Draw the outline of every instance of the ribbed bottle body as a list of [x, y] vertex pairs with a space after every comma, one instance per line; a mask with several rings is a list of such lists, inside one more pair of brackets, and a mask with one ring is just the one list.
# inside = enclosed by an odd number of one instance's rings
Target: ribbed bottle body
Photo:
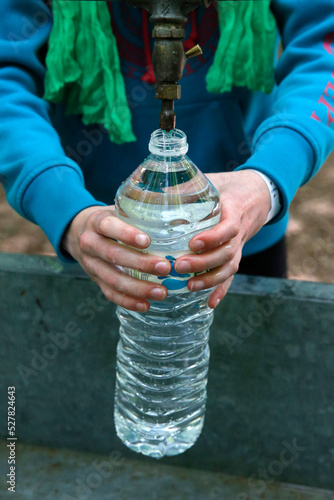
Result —
[[209, 329], [213, 319], [213, 311], [206, 306], [208, 292], [196, 292], [191, 296], [173, 297], [165, 299], [163, 311], [160, 303], [151, 303], [150, 312], [143, 314], [134, 312], [118, 307], [117, 313], [121, 324], [120, 331], [120, 339], [117, 351], [117, 372], [115, 418], [117, 433], [126, 445], [135, 451], [158, 458], [181, 453], [193, 445], [200, 434], [204, 421], [207, 378], [209, 362]]

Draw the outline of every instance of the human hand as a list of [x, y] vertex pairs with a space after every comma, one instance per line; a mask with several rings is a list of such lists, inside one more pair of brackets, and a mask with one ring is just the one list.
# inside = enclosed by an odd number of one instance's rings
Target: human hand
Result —
[[[83, 210], [74, 218], [64, 234], [62, 246], [81, 266], [93, 281], [97, 283], [107, 299], [127, 309], [143, 312], [147, 311], [150, 306], [149, 300], [163, 300], [167, 295], [167, 290], [164, 286], [134, 278], [124, 273], [118, 266], [127, 267], [158, 276], [170, 274], [171, 265], [166, 259], [151, 255], [147, 255], [139, 251], [149, 246], [150, 242], [149, 236], [129, 224], [122, 221], [115, 216], [115, 206], [94, 206]], [[115, 240], [139, 249], [138, 250], [124, 246]]]
[[210, 296], [208, 304], [213, 310], [225, 296], [238, 269], [244, 244], [261, 229], [265, 222], [271, 206], [270, 194], [265, 182], [257, 173], [249, 170], [242, 170], [234, 172], [206, 174], [206, 176], [216, 188], [220, 196], [221, 204], [221, 220], [214, 228], [202, 232], [194, 236], [189, 243], [190, 250], [201, 254], [191, 254], [180, 257], [175, 261], [175, 268], [178, 273], [196, 273], [211, 270], [189, 280], [188, 287], [192, 292], [217, 286]]

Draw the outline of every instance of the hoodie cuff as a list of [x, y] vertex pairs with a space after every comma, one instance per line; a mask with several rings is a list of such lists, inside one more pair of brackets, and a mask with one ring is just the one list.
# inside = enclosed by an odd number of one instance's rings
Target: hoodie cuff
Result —
[[31, 220], [41, 227], [53, 246], [59, 258], [64, 262], [76, 262], [66, 251], [61, 248], [61, 243], [63, 235], [68, 225], [77, 214], [84, 209], [93, 206], [106, 206], [106, 204], [98, 201], [85, 189], [83, 178], [79, 174], [73, 167], [64, 165], [55, 165], [43, 171], [36, 177], [31, 182], [24, 192], [22, 200], [22, 205], [23, 211], [27, 218]]
[[276, 223], [284, 217], [288, 210], [290, 204], [300, 186], [307, 182], [312, 172], [315, 159], [313, 148], [307, 139], [298, 132], [290, 128], [281, 126], [263, 132], [256, 140], [253, 153], [246, 163], [234, 170], [254, 169], [259, 171], [266, 175], [276, 184], [281, 196], [282, 208], [278, 215], [271, 220], [268, 224]]

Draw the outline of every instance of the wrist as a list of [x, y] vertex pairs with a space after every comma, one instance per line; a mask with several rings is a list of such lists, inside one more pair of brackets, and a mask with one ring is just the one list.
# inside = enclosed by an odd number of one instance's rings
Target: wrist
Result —
[[74, 251], [74, 222], [77, 216], [75, 216], [70, 223], [69, 223], [64, 232], [61, 240], [60, 247], [61, 251], [67, 253], [73, 257], [74, 258], [75, 258]]
[[280, 201], [280, 194], [278, 189], [275, 183], [266, 175], [259, 171], [255, 169], [250, 169], [248, 170], [254, 172], [263, 179], [268, 189], [270, 195], [271, 201], [271, 205], [265, 223], [266, 224], [279, 214], [282, 208], [282, 205]]
[[242, 226], [244, 231], [243, 240], [247, 241], [257, 233], [265, 223], [268, 214], [271, 206], [270, 194], [267, 186], [263, 179], [255, 172], [248, 169], [235, 172], [238, 177], [236, 184], [237, 192], [238, 193], [242, 209]]
[[216, 188], [220, 195], [223, 203], [225, 202], [232, 203], [239, 207], [244, 217], [251, 217], [264, 222], [271, 207], [271, 202], [270, 193], [266, 184], [262, 178], [254, 171], [250, 169], [238, 170], [231, 172], [222, 172], [209, 174], [205, 174]]
[[247, 169], [242, 170], [240, 169], [232, 172], [225, 172], [206, 174], [219, 193], [221, 199], [223, 213], [224, 207], [230, 207], [237, 216], [240, 216], [241, 238], [244, 243], [257, 233], [264, 224], [271, 207], [271, 199], [269, 190], [265, 182], [257, 173]]
[[260, 219], [266, 219], [271, 207], [271, 199], [269, 190], [263, 178], [257, 174], [257, 172], [250, 169], [242, 170], [235, 173], [242, 176], [238, 183], [243, 187], [242, 194], [243, 199], [244, 213], [255, 214]]
[[71, 255], [74, 259], [78, 260], [76, 256], [79, 238], [84, 229], [87, 218], [90, 214], [98, 209], [101, 209], [101, 206], [97, 205], [98, 206], [92, 206], [82, 210], [71, 220], [64, 232], [61, 242], [61, 249]]

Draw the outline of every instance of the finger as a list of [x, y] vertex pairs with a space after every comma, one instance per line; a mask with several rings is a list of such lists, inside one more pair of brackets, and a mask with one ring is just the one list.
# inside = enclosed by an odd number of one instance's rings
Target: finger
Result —
[[189, 243], [189, 248], [195, 252], [201, 251], [202, 252], [222, 245], [237, 236], [240, 230], [240, 220], [230, 206], [225, 206], [222, 213], [221, 221], [211, 229], [206, 230], [194, 236]]
[[145, 248], [150, 245], [150, 239], [148, 235], [127, 223], [113, 216], [100, 213], [97, 215], [93, 213], [90, 221], [94, 230], [98, 233], [103, 236], [121, 241], [126, 244], [138, 248]]
[[150, 254], [146, 254], [137, 250], [120, 244], [110, 239], [95, 233], [91, 232], [87, 238], [87, 241], [81, 241], [81, 250], [93, 258], [97, 256], [106, 262], [111, 264], [138, 270], [141, 272], [159, 276], [169, 274], [171, 271], [171, 263], [166, 259]]
[[86, 267], [88, 270], [90, 275], [104, 283], [106, 289], [108, 289], [110, 295], [120, 294], [124, 294], [133, 298], [148, 300], [155, 300], [160, 301], [165, 299], [168, 293], [166, 287], [155, 283], [134, 278], [126, 274], [121, 270], [114, 266], [107, 263], [100, 259], [90, 259], [90, 263]]
[[201, 272], [221, 266], [233, 259], [240, 244], [239, 238], [235, 238], [223, 245], [202, 253], [200, 254], [191, 254], [180, 257], [175, 261], [175, 268], [178, 273], [196, 273]]
[[234, 258], [228, 262], [224, 265], [216, 268], [208, 272], [195, 277], [190, 279], [187, 286], [192, 291], [197, 291], [207, 289], [215, 286], [225, 281], [237, 273], [241, 257], [241, 249], [239, 249]]
[[232, 276], [224, 282], [219, 284], [210, 296], [208, 302], [208, 306], [213, 309], [215, 309], [226, 295], [232, 282], [234, 278], [234, 276]]
[[150, 307], [150, 303], [147, 301], [118, 292], [110, 289], [104, 282], [95, 277], [94, 280], [99, 286], [101, 290], [105, 296], [109, 301], [114, 303], [126, 309], [138, 312], [144, 312], [148, 311]]

